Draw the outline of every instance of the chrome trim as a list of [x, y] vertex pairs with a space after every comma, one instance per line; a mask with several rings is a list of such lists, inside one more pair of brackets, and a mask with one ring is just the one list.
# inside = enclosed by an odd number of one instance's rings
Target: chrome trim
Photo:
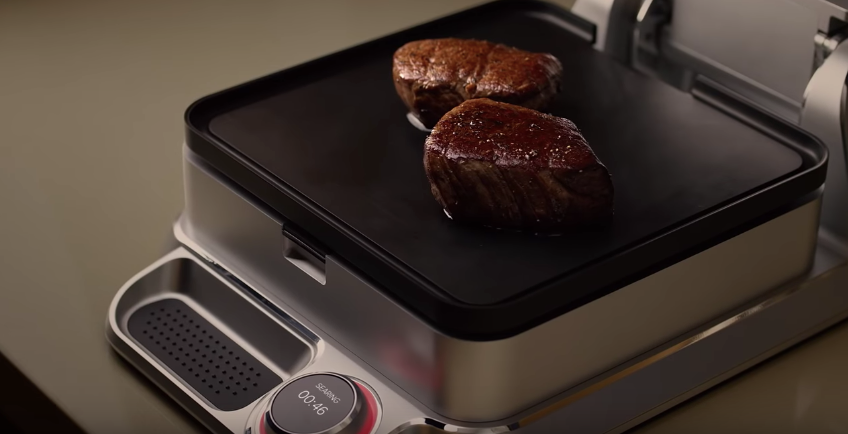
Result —
[[347, 376], [350, 380], [367, 389], [371, 393], [374, 398], [376, 402], [376, 408], [375, 423], [373, 429], [367, 434], [376, 434], [380, 428], [383, 416], [383, 408], [382, 401], [379, 394], [369, 384], [362, 380], [356, 377], [352, 376]]
[[[492, 434], [506, 432], [499, 429], [502, 427], [477, 429], [458, 426], [443, 423], [431, 418], [419, 417], [408, 421], [402, 424], [387, 434], [406, 434], [406, 430], [414, 429], [414, 434], [458, 433], [465, 434]], [[421, 432], [422, 427], [428, 431]]]
[[848, 162], [846, 135], [845, 86], [848, 75], [848, 43], [843, 42], [836, 47], [814, 74], [805, 91], [800, 123], [801, 127], [818, 137], [830, 150], [826, 187], [822, 209], [822, 225], [843, 240], [848, 240], [848, 177], [846, 173]]

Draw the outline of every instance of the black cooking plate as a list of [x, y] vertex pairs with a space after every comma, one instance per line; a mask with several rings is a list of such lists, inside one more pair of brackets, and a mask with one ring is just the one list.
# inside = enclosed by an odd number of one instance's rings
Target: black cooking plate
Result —
[[[187, 113], [189, 147], [226, 175], [280, 213], [289, 224], [370, 278], [379, 288], [443, 332], [466, 339], [491, 339], [509, 336], [593, 300], [810, 199], [824, 181], [826, 151], [814, 138], [716, 92], [707, 92], [712, 104], [626, 68], [591, 48], [593, 27], [563, 10], [541, 2], [505, 1], [492, 3], [301, 65], [200, 100]], [[405, 42], [417, 39], [449, 36], [487, 39], [527, 50], [554, 54], [564, 63], [564, 89], [550, 112], [573, 120], [612, 174], [615, 187], [615, 217], [611, 226], [558, 237], [544, 237], [464, 226], [448, 220], [431, 195], [422, 162], [425, 134], [411, 126], [391, 81], [392, 53]]]

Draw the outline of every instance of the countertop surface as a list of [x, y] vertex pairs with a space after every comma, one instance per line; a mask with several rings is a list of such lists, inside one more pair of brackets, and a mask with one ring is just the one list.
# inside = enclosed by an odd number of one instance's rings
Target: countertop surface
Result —
[[[201, 428], [165, 396], [113, 354], [104, 337], [106, 310], [121, 284], [168, 249], [170, 226], [182, 208], [181, 147], [184, 109], [197, 98], [225, 88], [481, 2], [468, 0], [393, 1], [177, 0], [5, 0], [0, 3], [0, 270], [0, 352], [82, 429], [91, 433], [159, 433], [202, 432]], [[841, 325], [634, 431], [640, 433], [848, 433], [848, 325]]]

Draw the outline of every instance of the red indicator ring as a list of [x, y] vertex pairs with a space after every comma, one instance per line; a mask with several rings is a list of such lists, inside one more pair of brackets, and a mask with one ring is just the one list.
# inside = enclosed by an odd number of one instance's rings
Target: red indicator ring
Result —
[[371, 390], [367, 387], [355, 380], [354, 383], [360, 391], [364, 399], [364, 403], [367, 408], [363, 409], [365, 412], [362, 424], [357, 434], [370, 434], [375, 427], [377, 422], [377, 417], [379, 410], [376, 398]]

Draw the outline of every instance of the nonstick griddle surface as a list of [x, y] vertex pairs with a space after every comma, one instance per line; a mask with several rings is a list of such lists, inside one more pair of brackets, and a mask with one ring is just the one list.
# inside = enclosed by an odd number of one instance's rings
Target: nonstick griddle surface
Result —
[[[819, 151], [817, 142], [799, 133], [787, 140], [776, 140], [686, 93], [635, 72], [592, 49], [591, 43], [563, 27], [566, 12], [531, 2], [505, 2], [394, 35], [266, 78], [206, 99], [189, 112], [190, 127], [198, 137], [188, 143], [197, 153], [226, 151], [209, 160], [235, 180], [246, 166], [276, 188], [253, 188], [256, 180], [241, 183], [337, 256], [363, 271], [388, 293], [438, 326], [475, 336], [519, 331], [544, 317], [579, 306], [614, 289], [649, 268], [680, 255], [816, 189], [822, 183], [804, 175], [822, 163], [809, 156]], [[614, 177], [616, 213], [611, 225], [557, 237], [502, 232], [458, 224], [448, 219], [431, 195], [422, 164], [425, 133], [414, 128], [406, 119], [406, 109], [394, 91], [391, 72], [393, 51], [409, 40], [448, 36], [486, 39], [531, 51], [552, 53], [564, 63], [564, 89], [549, 112], [573, 120]], [[758, 194], [774, 187], [779, 179], [787, 190], [769, 196]], [[483, 326], [487, 320], [473, 316], [480, 312], [492, 312], [491, 325]], [[805, 146], [815, 149], [808, 156], [798, 149]]]

